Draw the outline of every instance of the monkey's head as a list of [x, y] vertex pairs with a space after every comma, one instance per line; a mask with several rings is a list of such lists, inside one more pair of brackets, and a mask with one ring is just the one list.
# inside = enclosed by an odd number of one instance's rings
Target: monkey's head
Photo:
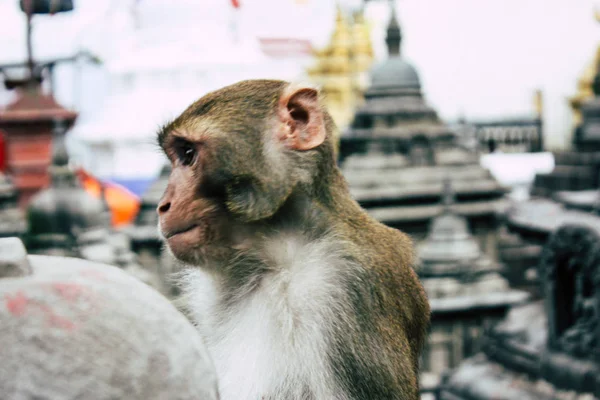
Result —
[[237, 83], [208, 94], [191, 105], [178, 117], [159, 132], [158, 141], [172, 164], [172, 170], [166, 191], [157, 208], [160, 229], [174, 255], [185, 262], [197, 262], [205, 255], [216, 256], [226, 251], [244, 246], [244, 240], [253, 229], [273, 217], [294, 193], [302, 193], [314, 198], [327, 189], [328, 175], [336, 168], [332, 130], [336, 129], [330, 117], [321, 105], [317, 90], [280, 81], [268, 80], [251, 80]]

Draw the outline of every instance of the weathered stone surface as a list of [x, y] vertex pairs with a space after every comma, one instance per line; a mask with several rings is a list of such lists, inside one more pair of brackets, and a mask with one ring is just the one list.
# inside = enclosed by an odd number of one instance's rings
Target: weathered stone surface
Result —
[[[120, 269], [79, 259], [43, 256], [27, 256], [33, 271], [31, 276], [0, 279], [0, 399], [199, 399], [218, 400], [216, 377], [212, 362], [197, 331], [189, 322], [165, 297]], [[0, 251], [0, 258], [4, 259], [6, 254]], [[0, 246], [8, 243], [0, 240]]]

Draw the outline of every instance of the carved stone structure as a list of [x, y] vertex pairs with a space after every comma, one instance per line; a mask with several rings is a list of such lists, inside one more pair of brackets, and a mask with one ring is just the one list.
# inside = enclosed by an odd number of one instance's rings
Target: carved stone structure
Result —
[[416, 70], [401, 54], [401, 30], [396, 18], [394, 6], [392, 9], [392, 17], [389, 24], [386, 38], [389, 55], [388, 59], [376, 66], [371, 72], [371, 85], [365, 94], [365, 103], [357, 110], [350, 128], [341, 138], [341, 153], [342, 159], [349, 153], [364, 152], [372, 140], [383, 141], [386, 153], [400, 153], [410, 157], [415, 165], [429, 165], [435, 163], [436, 157], [433, 150], [452, 146], [456, 135], [438, 118], [436, 111], [425, 103], [421, 90], [419, 75]]
[[425, 238], [430, 220], [442, 211], [441, 202], [444, 176], [452, 175], [457, 200], [453, 209], [468, 220], [469, 229], [475, 234], [481, 247], [492, 259], [496, 259], [495, 231], [497, 226], [496, 213], [506, 205], [503, 197], [506, 192], [486, 169], [480, 167], [478, 154], [460, 145], [458, 135], [439, 119], [436, 112], [423, 101], [418, 73], [400, 54], [401, 32], [394, 12], [386, 35], [390, 58], [374, 68], [372, 72], [372, 86], [366, 91], [366, 103], [358, 109], [352, 126], [340, 140], [340, 165], [354, 198], [378, 220], [390, 226], [403, 230], [418, 241]]
[[443, 400], [520, 399], [596, 399], [600, 397], [600, 218], [587, 226], [565, 225], [552, 234], [544, 249], [539, 266], [540, 281], [543, 293], [543, 300], [514, 308], [505, 320], [486, 332], [483, 352], [465, 361], [445, 379], [438, 397]]
[[0, 237], [21, 236], [25, 232], [26, 226], [23, 212], [18, 206], [18, 195], [15, 187], [9, 177], [0, 172]]
[[198, 332], [180, 312], [163, 296], [117, 268], [74, 258], [28, 256], [22, 243], [16, 238], [0, 239], [0, 298], [3, 302], [0, 308], [0, 360], [0, 399], [109, 399], [195, 399], [218, 400], [217, 378], [212, 361]]
[[490, 324], [503, 318], [511, 306], [526, 301], [529, 297], [526, 292], [510, 289], [507, 281], [502, 276], [502, 266], [491, 260], [481, 252], [477, 240], [471, 235], [465, 218], [455, 213], [451, 208], [454, 202], [449, 180], [445, 182], [444, 210], [432, 220], [428, 237], [417, 248], [420, 263], [417, 267], [417, 271], [427, 293], [432, 311], [432, 322], [427, 344], [422, 356], [421, 371], [424, 391], [431, 390], [442, 373], [449, 368], [455, 367], [465, 358], [471, 356], [480, 350], [481, 344], [480, 338], [484, 328]]

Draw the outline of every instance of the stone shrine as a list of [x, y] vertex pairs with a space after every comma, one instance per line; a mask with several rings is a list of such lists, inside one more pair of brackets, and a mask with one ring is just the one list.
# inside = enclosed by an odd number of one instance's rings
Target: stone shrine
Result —
[[386, 153], [398, 153], [409, 157], [413, 165], [434, 165], [438, 157], [433, 151], [454, 146], [456, 134], [440, 120], [435, 110], [426, 104], [421, 89], [420, 79], [416, 70], [401, 54], [402, 32], [395, 14], [395, 8], [392, 6], [392, 16], [387, 31], [386, 39], [389, 57], [371, 70], [371, 84], [365, 93], [365, 103], [356, 110], [352, 124], [348, 130], [342, 133], [340, 154], [342, 159], [349, 153], [364, 153], [371, 142], [376, 141], [384, 143]]
[[589, 215], [587, 226], [575, 225], [564, 225], [552, 234], [544, 248], [538, 269], [543, 296], [542, 300], [513, 308], [505, 320], [486, 331], [481, 353], [465, 361], [445, 378], [438, 396], [439, 400], [496, 400], [529, 399], [533, 400], [574, 399], [600, 399], [600, 218]]
[[33, 254], [79, 257], [92, 261], [119, 266], [148, 284], [162, 291], [162, 283], [158, 276], [142, 269], [137, 263], [136, 256], [130, 250], [129, 238], [124, 234], [113, 230], [110, 225], [110, 212], [103, 201], [88, 194], [80, 185], [76, 176], [69, 166], [69, 160], [64, 141], [64, 126], [56, 126], [55, 131], [53, 160], [49, 170], [51, 182], [49, 187], [39, 192], [32, 198], [27, 210], [27, 218], [28, 228], [24, 238], [28, 250]]
[[421, 379], [423, 392], [434, 391], [441, 376], [447, 369], [456, 367], [462, 360], [475, 354], [481, 349], [481, 336], [485, 327], [502, 319], [513, 305], [526, 301], [530, 297], [526, 292], [510, 289], [507, 280], [502, 277], [503, 267], [482, 253], [478, 241], [470, 234], [466, 218], [453, 212], [454, 194], [451, 188], [451, 183], [448, 178], [445, 182], [443, 211], [431, 221], [430, 229], [426, 239], [417, 246], [417, 251], [419, 262], [416, 269], [427, 294], [432, 310], [430, 334], [421, 359]]
[[477, 238], [480, 246], [492, 259], [496, 259], [496, 244], [495, 233], [497, 226], [496, 213], [504, 208], [506, 204], [503, 198], [507, 190], [496, 181], [489, 171], [480, 166], [477, 152], [462, 146], [456, 134], [438, 118], [437, 113], [424, 102], [418, 72], [400, 55], [401, 31], [394, 12], [386, 35], [390, 57], [372, 70], [372, 83], [366, 94], [365, 104], [358, 109], [352, 127], [343, 134], [340, 143], [340, 167], [350, 187], [351, 194], [373, 217], [390, 226], [403, 230], [418, 241], [424, 239], [428, 229], [429, 221], [442, 211], [443, 178], [451, 175], [456, 196], [456, 203], [452, 208], [458, 213], [467, 218], [469, 227]]

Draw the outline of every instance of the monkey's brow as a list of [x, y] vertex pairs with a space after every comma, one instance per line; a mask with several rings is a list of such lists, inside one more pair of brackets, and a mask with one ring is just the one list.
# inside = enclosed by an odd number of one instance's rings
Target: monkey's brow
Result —
[[157, 141], [159, 146], [164, 149], [165, 147], [166, 141], [172, 129], [171, 126], [171, 122], [160, 127], [157, 134]]

